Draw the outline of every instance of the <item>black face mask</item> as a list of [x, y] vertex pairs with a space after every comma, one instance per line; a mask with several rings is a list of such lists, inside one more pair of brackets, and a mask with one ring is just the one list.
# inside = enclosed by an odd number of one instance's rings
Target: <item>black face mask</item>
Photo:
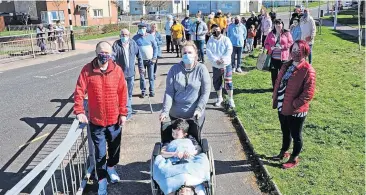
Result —
[[239, 20], [235, 19], [235, 24], [239, 24]]
[[173, 24], [176, 24], [177, 22], [178, 21], [173, 21]]
[[219, 16], [222, 14], [219, 12], [216, 14]]
[[219, 37], [221, 33], [220, 31], [214, 31], [213, 34], [215, 37]]

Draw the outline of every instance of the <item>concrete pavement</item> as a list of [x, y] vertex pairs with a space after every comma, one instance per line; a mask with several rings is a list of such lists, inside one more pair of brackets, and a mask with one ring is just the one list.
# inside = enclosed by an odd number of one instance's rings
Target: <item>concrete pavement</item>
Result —
[[[156, 97], [150, 98], [155, 112], [151, 115], [148, 98], [141, 99], [137, 97], [140, 93], [138, 81], [136, 78], [133, 102], [133, 107], [137, 112], [132, 121], [128, 123], [125, 130], [123, 130], [120, 162], [117, 169], [122, 179], [121, 183], [109, 185], [109, 194], [116, 194], [134, 195], [139, 194], [151, 194], [149, 168], [152, 151], [155, 143], [160, 141], [160, 123], [158, 119], [162, 106], [163, 96], [165, 89], [165, 82], [166, 76], [171, 66], [179, 61], [174, 54], [168, 54], [164, 53], [164, 59], [159, 59], [157, 79], [155, 84], [156, 88]], [[259, 189], [251, 166], [246, 157], [235, 129], [232, 125], [230, 118], [225, 114], [223, 109], [214, 107], [213, 103], [216, 96], [212, 91], [207, 108], [207, 116], [203, 131], [203, 137], [207, 138], [213, 149], [216, 169], [217, 186], [216, 191], [218, 195], [262, 194]], [[212, 67], [209, 67], [210, 72]]]
[[[65, 136], [74, 118], [72, 111], [73, 102], [72, 95], [76, 81], [82, 67], [95, 56], [93, 50], [85, 53], [72, 56], [65, 56], [61, 59], [44, 58], [45, 62], [36, 64], [33, 60], [18, 61], [26, 65], [31, 64], [33, 65], [19, 68], [12, 67], [0, 70], [0, 92], [2, 96], [0, 118], [2, 136], [0, 156], [0, 195], [13, 186], [53, 150], [59, 145]], [[149, 162], [154, 143], [160, 139], [158, 116], [162, 101], [162, 95], [165, 89], [165, 76], [169, 69], [178, 59], [174, 58], [175, 54], [164, 54], [164, 59], [159, 60], [158, 78], [156, 82], [156, 97], [151, 99], [155, 113], [149, 114], [148, 98], [141, 99], [134, 97], [134, 107], [138, 112], [133, 121], [129, 122], [126, 128], [123, 132], [121, 158], [118, 169], [123, 181], [109, 187], [110, 194], [150, 194], [149, 173]], [[204, 135], [212, 146], [215, 157], [217, 180], [217, 194], [260, 194], [252, 168], [246, 157], [236, 132], [229, 119], [221, 108], [216, 108], [212, 106], [215, 95], [211, 95], [207, 111], [207, 118], [204, 128]], [[140, 93], [138, 80], [136, 80], [134, 93], [136, 97]]]

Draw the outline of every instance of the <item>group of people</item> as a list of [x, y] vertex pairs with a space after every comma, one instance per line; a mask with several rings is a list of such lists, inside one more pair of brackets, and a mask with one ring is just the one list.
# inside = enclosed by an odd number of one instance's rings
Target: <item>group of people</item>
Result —
[[39, 24], [36, 29], [36, 33], [37, 45], [41, 49], [41, 53], [45, 55], [47, 52], [47, 41], [49, 44], [49, 51], [53, 53], [65, 52], [64, 51], [64, 44], [65, 42], [63, 36], [64, 36], [65, 28], [62, 26], [60, 21], [57, 21], [55, 27], [53, 24], [49, 24], [47, 28], [42, 25], [44, 24]]
[[[165, 27], [168, 53], [174, 52], [173, 44], [177, 53], [177, 57], [181, 57], [180, 62], [172, 66], [167, 75], [163, 106], [159, 119], [163, 121], [169, 118], [174, 121], [180, 121], [173, 133], [173, 138], [178, 139], [186, 138], [187, 129], [185, 123], [179, 119], [196, 119], [201, 129], [205, 119], [205, 110], [210, 94], [212, 84], [217, 93], [216, 106], [220, 106], [223, 101], [222, 90], [224, 86], [228, 94], [228, 105], [234, 108], [232, 73], [239, 70], [241, 55], [244, 45], [254, 43], [261, 37], [263, 46], [271, 58], [271, 70], [273, 90], [273, 108], [277, 109], [283, 137], [280, 153], [272, 158], [275, 160], [290, 159], [282, 165], [284, 169], [296, 167], [299, 162], [299, 157], [302, 147], [302, 128], [309, 109], [309, 104], [313, 97], [315, 89], [315, 71], [310, 63], [305, 60], [311, 53], [311, 46], [314, 42], [315, 30], [309, 11], [305, 10], [300, 19], [300, 40], [294, 40], [290, 31], [284, 29], [284, 24], [280, 19], [276, 19], [274, 14], [269, 14], [262, 10], [260, 21], [253, 12], [251, 17], [244, 24], [239, 16], [235, 16], [229, 26], [227, 19], [220, 10], [214, 16], [210, 15], [208, 25], [203, 21], [201, 13], [197, 13], [195, 22], [186, 18], [180, 23], [177, 18], [169, 17]], [[112, 183], [120, 180], [114, 166], [118, 163], [121, 137], [121, 128], [132, 115], [132, 94], [134, 83], [136, 58], [140, 77], [141, 98], [145, 97], [146, 93], [145, 75], [146, 69], [150, 85], [149, 96], [154, 97], [154, 81], [156, 77], [157, 60], [162, 57], [162, 40], [155, 23], [148, 25], [142, 21], [138, 26], [138, 32], [130, 39], [130, 32], [126, 29], [121, 30], [120, 38], [112, 45], [104, 41], [97, 44], [96, 49], [96, 57], [81, 70], [74, 94], [75, 103], [74, 112], [80, 122], [89, 124], [92, 137], [95, 147], [97, 172], [99, 180], [99, 187], [98, 194], [107, 194], [107, 174], [111, 179]], [[197, 150], [187, 151], [171, 151], [168, 145], [162, 149], [162, 157], [185, 159], [197, 154]], [[204, 47], [206, 43], [206, 56], [212, 66], [213, 74], [212, 81], [204, 59]], [[88, 99], [89, 117], [86, 116], [83, 103], [87, 93]], [[292, 155], [288, 152], [292, 139], [294, 143]], [[108, 151], [109, 157], [106, 161], [106, 144], [108, 144]], [[293, 24], [296, 28], [296, 17]], [[250, 23], [249, 32], [247, 27]]]

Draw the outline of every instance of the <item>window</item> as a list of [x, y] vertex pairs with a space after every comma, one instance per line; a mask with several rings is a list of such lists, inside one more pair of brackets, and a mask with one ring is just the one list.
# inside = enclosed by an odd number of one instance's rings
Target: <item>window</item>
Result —
[[49, 17], [49, 22], [52, 23], [56, 23], [57, 21], [64, 22], [65, 18], [64, 13], [64, 11], [49, 11], [48, 13], [48, 17], [46, 16], [42, 16], [42, 15], [40, 16], [45, 18], [43, 19], [48, 19]]
[[103, 10], [101, 9], [95, 9], [93, 10], [94, 14], [94, 17], [103, 17]]
[[135, 11], [138, 11], [138, 8], [135, 8]]
[[233, 7], [232, 3], [224, 3], [224, 6], [223, 7], [227, 9], [233, 9]]
[[207, 9], [208, 7], [207, 8], [207, 3], [202, 3], [204, 4], [198, 4], [198, 9]]

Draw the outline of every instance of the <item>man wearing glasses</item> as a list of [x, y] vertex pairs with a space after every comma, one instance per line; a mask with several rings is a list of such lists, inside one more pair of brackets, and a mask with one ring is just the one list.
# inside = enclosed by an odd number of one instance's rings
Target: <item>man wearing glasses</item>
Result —
[[140, 71], [145, 72], [142, 59], [141, 57], [141, 53], [139, 52], [139, 48], [135, 41], [129, 38], [130, 32], [126, 29], [122, 29], [120, 35], [120, 39], [115, 41], [113, 45], [113, 59], [123, 70], [128, 89], [128, 100], [127, 107], [128, 111], [127, 120], [130, 120], [132, 116], [132, 95], [134, 86], [135, 66], [135, 57], [138, 61], [138, 67]]

